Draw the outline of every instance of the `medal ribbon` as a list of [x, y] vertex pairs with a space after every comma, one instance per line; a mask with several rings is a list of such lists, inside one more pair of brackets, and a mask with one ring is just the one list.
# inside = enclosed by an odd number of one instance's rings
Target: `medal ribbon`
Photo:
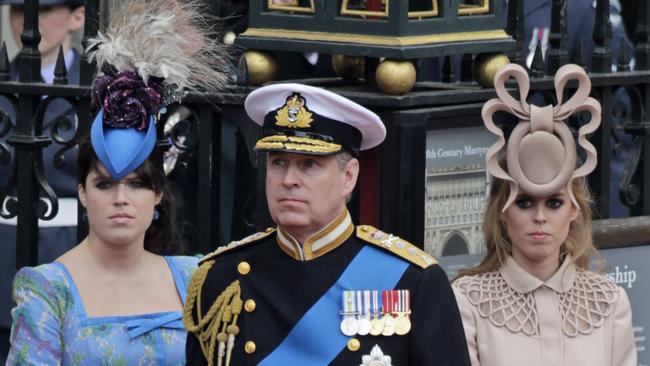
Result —
[[407, 262], [382, 250], [369, 246], [364, 246], [350, 263], [333, 286], [306, 312], [276, 349], [263, 359], [259, 365], [269, 366], [278, 365], [291, 365], [316, 366], [329, 364], [346, 346], [349, 337], [342, 334], [339, 328], [340, 318], [340, 297], [343, 290], [359, 288], [393, 288], [405, 272], [408, 266]]
[[393, 294], [395, 299], [395, 303], [394, 312], [397, 313], [401, 312], [402, 310], [402, 296], [401, 298], [402, 291], [400, 290], [393, 290]]
[[406, 290], [402, 290], [404, 294], [404, 307], [403, 311], [408, 319], [410, 312], [410, 292], [407, 288]]
[[354, 315], [356, 311], [355, 296], [355, 292], [353, 291], [345, 290], [347, 291], [343, 291], [342, 302], [343, 300], [343, 315], [346, 316]]
[[393, 301], [392, 290], [382, 290], [382, 312], [385, 314], [389, 314], [393, 312]]
[[379, 291], [377, 290], [373, 290], [372, 293], [372, 315], [376, 317], [379, 317], [382, 304], [379, 300]]
[[363, 293], [363, 292], [359, 290], [355, 290], [357, 291], [354, 291], [356, 297], [357, 311], [356, 316], [357, 314], [357, 319], [361, 319], [364, 313]]
[[369, 317], [370, 311], [370, 291], [368, 290], [364, 290], [363, 293], [363, 305], [361, 309], [361, 315], [365, 317]]
[[393, 290], [393, 293], [396, 300], [395, 301], [395, 305], [394, 312], [397, 313], [401, 312], [402, 310], [402, 299], [401, 294], [402, 296], [402, 291], [400, 290]]

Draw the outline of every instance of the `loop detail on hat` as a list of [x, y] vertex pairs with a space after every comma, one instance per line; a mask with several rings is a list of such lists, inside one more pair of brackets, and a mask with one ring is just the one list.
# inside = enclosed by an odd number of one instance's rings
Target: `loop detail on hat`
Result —
[[[601, 107], [599, 102], [589, 96], [591, 83], [585, 71], [579, 66], [570, 64], [560, 68], [554, 79], [558, 104], [554, 106], [537, 107], [526, 102], [530, 85], [528, 74], [524, 68], [515, 64], [509, 64], [498, 70], [495, 76], [495, 90], [499, 98], [492, 99], [485, 103], [482, 110], [482, 118], [487, 129], [497, 136], [497, 142], [491, 146], [486, 155], [487, 170], [496, 178], [509, 182], [510, 194], [503, 208], [504, 212], [514, 200], [520, 191], [537, 197], [550, 196], [566, 186], [570, 201], [579, 209], [571, 188], [574, 179], [588, 175], [595, 168], [597, 161], [596, 149], [587, 139], [587, 134], [594, 132], [601, 123]], [[520, 121], [509, 137], [506, 151], [507, 173], [499, 164], [499, 154], [506, 145], [504, 133], [493, 121], [493, 115], [499, 111], [504, 111], [517, 117]], [[584, 149], [586, 156], [585, 162], [576, 169], [577, 153], [572, 134], [564, 121], [571, 116], [583, 111], [591, 112], [590, 121], [578, 129], [578, 145]], [[578, 80], [578, 89], [567, 102], [563, 103], [564, 89], [569, 80]], [[510, 78], [514, 78], [518, 84], [521, 100], [517, 100], [506, 90], [505, 82]]]

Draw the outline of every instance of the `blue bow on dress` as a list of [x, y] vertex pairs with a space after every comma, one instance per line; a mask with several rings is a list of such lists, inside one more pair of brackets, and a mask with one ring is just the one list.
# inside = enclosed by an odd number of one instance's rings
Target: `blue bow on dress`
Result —
[[153, 318], [143, 318], [130, 320], [126, 322], [127, 332], [132, 339], [140, 336], [155, 329], [160, 328], [178, 329], [183, 330], [185, 329], [182, 319], [182, 315], [181, 312], [172, 312], [174, 313], [169, 313]]

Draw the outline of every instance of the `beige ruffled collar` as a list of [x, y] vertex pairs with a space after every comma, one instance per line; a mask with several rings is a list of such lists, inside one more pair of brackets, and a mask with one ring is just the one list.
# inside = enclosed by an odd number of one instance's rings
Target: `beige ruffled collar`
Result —
[[540, 286], [545, 286], [556, 292], [557, 308], [561, 316], [563, 333], [569, 337], [575, 337], [581, 334], [588, 334], [600, 327], [611, 314], [614, 304], [618, 298], [618, 287], [604, 276], [586, 271], [578, 270], [568, 257], [552, 278], [545, 282], [541, 281], [528, 273], [510, 258], [500, 270], [459, 278], [452, 285], [466, 296], [481, 317], [488, 319], [494, 326], [503, 327], [514, 333], [521, 333], [531, 336], [539, 334], [539, 318], [534, 293]]

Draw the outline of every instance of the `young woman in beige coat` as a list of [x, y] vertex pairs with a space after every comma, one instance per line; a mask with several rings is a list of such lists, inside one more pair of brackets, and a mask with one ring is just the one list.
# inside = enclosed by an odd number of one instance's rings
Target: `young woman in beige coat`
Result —
[[[630, 303], [624, 290], [605, 277], [588, 270], [589, 256], [595, 251], [591, 235], [590, 195], [584, 177], [594, 169], [596, 162], [595, 148], [584, 137], [596, 129], [600, 122], [600, 104], [589, 96], [590, 82], [583, 70], [574, 64], [561, 67], [555, 78], [558, 105], [539, 108], [525, 103], [528, 90], [528, 77], [524, 69], [516, 65], [508, 65], [497, 72], [495, 86], [499, 98], [487, 102], [482, 112], [486, 127], [498, 136], [498, 140], [486, 156], [488, 170], [494, 177], [484, 221], [484, 227], [487, 255], [479, 266], [463, 272], [452, 284], [460, 310], [473, 366], [637, 366]], [[591, 112], [591, 121], [580, 128], [578, 141], [587, 156], [583, 165], [577, 164], [575, 143], [563, 120], [580, 111]], [[506, 111], [521, 119], [509, 137], [507, 152], [502, 151], [506, 143], [503, 133], [491, 120], [495, 111]], [[505, 90], [504, 82], [511, 76], [519, 83], [521, 101], [517, 101]], [[564, 85], [571, 79], [578, 79], [579, 89], [566, 103], [562, 103]]]

